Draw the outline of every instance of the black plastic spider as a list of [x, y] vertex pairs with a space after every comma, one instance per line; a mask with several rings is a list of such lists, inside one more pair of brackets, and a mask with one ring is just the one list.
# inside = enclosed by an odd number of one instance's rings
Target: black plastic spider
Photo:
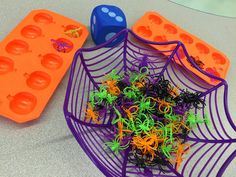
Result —
[[156, 156], [153, 160], [147, 163], [147, 166], [158, 166], [158, 168], [162, 173], [166, 173], [169, 172], [166, 168], [168, 164], [171, 165], [171, 163], [169, 161], [165, 160], [158, 156]]
[[143, 156], [138, 153], [136, 152], [138, 151], [132, 151], [134, 152], [130, 152], [128, 156], [128, 161], [131, 163], [136, 165], [137, 167], [142, 168], [146, 168], [145, 159], [142, 157]]
[[184, 91], [178, 96], [173, 100], [175, 101], [177, 105], [184, 105], [182, 106], [186, 105], [190, 107], [191, 108], [193, 107], [197, 109], [203, 108], [205, 107], [205, 103], [203, 99], [201, 99], [201, 92], [197, 92], [193, 93], [188, 91], [189, 90]]
[[128, 157], [128, 161], [131, 163], [135, 164], [137, 167], [142, 168], [157, 166], [159, 170], [163, 173], [165, 173], [169, 172], [169, 171], [165, 169], [167, 165], [171, 165], [172, 164], [168, 161], [164, 159], [157, 155], [152, 161], [151, 159], [151, 155], [142, 155], [140, 151], [139, 150], [135, 150], [135, 151], [129, 153]]
[[168, 93], [170, 86], [170, 82], [167, 80], [165, 80], [164, 76], [158, 76], [158, 80], [159, 78], [158, 82], [151, 84], [149, 84], [148, 89], [148, 96], [153, 96], [154, 93], [155, 95], [156, 96], [157, 96], [162, 99], [166, 97], [169, 97], [169, 91]]
[[122, 81], [117, 81], [116, 87], [117, 86], [122, 92], [126, 87], [130, 86], [128, 84]]
[[190, 131], [186, 128], [183, 127], [182, 130], [182, 132], [179, 137], [180, 137], [181, 140], [182, 138], [182, 144], [186, 142], [187, 140], [188, 135]]
[[105, 107], [105, 105], [100, 104], [102, 105], [96, 104], [94, 107], [94, 111], [99, 111], [104, 109]]

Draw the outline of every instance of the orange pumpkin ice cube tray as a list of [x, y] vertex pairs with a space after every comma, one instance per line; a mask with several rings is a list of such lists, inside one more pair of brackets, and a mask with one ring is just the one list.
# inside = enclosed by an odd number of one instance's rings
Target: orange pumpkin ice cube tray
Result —
[[[132, 31], [139, 36], [147, 40], [155, 42], [161, 42], [174, 41], [178, 40], [182, 42], [185, 46], [189, 54], [195, 63], [203, 70], [209, 73], [222, 78], [225, 79], [230, 64], [229, 60], [223, 53], [216, 49], [211, 46], [202, 40], [180, 28], [173, 23], [169, 21], [159, 14], [155, 12], [147, 12], [132, 26]], [[178, 48], [178, 55], [182, 62], [187, 68], [206, 81], [214, 86], [218, 83], [216, 80], [212, 79], [200, 72], [189, 63], [186, 57], [183, 52], [183, 48]], [[164, 45], [160, 46], [152, 45], [153, 48], [165, 50], [173, 49], [174, 45]], [[180, 64], [179, 60], [174, 60], [179, 64]]]
[[9, 118], [16, 122], [21, 123], [29, 121], [38, 118], [67, 70], [72, 62], [75, 51], [82, 46], [88, 36], [88, 32], [85, 26], [75, 21], [68, 18], [47, 10], [34, 10], [27, 15], [4, 40], [1, 41], [0, 50], [0, 115]]

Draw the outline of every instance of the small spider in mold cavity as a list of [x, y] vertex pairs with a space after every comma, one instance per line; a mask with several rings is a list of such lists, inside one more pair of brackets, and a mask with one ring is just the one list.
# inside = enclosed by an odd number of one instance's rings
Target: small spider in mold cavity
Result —
[[77, 27], [79, 28], [72, 29], [65, 31], [65, 34], [70, 35], [73, 37], [80, 37], [80, 35], [79, 31], [83, 30], [82, 29], [81, 27]]
[[[196, 57], [190, 56], [190, 57], [193, 61], [199, 68], [204, 69], [205, 64], [203, 63], [201, 59], [197, 56]], [[190, 62], [189, 62], [192, 67], [194, 67]]]
[[72, 49], [72, 45], [71, 45], [66, 42], [61, 41], [59, 40], [51, 39], [52, 44], [53, 42], [53, 46], [58, 52], [62, 52], [65, 53], [71, 50]]

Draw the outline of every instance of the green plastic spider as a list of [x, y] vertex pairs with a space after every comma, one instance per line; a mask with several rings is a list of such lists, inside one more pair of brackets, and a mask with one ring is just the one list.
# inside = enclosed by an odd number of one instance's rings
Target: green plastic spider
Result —
[[141, 93], [138, 87], [137, 87], [133, 85], [131, 87], [133, 91], [134, 91], [137, 96], [140, 96], [141, 94]]
[[114, 96], [108, 93], [107, 96], [106, 101], [107, 99], [108, 104], [112, 105], [112, 104], [117, 98], [117, 96]]
[[116, 73], [118, 73], [116, 69], [114, 69], [107, 75], [109, 80], [120, 80], [122, 77], [121, 76]]
[[[149, 134], [148, 132], [154, 127], [155, 123], [153, 119], [142, 113], [139, 116], [139, 118], [136, 118], [135, 121], [136, 129], [135, 134], [138, 135], [142, 133], [144, 133], [148, 135]], [[141, 120], [143, 119], [144, 121]]]
[[138, 71], [140, 72], [131, 72], [129, 73], [130, 77], [130, 83], [134, 83], [135, 82], [140, 81], [145, 78], [146, 78], [148, 73], [149, 73], [149, 71], [147, 67], [143, 67]]
[[94, 95], [98, 100], [98, 102], [96, 103], [100, 104], [105, 100], [106, 100], [108, 94], [107, 90], [103, 87], [100, 87], [100, 88], [99, 92], [95, 92]]
[[173, 132], [174, 124], [172, 123], [168, 123], [170, 124], [165, 125], [161, 122], [158, 121], [156, 124], [157, 132], [161, 132], [159, 133], [161, 137], [162, 136], [163, 139], [170, 139], [172, 142], [173, 138]]
[[161, 147], [161, 152], [169, 159], [171, 159], [172, 156], [171, 155], [172, 152], [176, 152], [176, 150], [178, 149], [174, 148], [173, 142], [172, 144], [173, 140], [169, 139], [165, 141]]
[[169, 138], [167, 139], [170, 139], [171, 143], [173, 139], [173, 130], [174, 124], [172, 123], [170, 123], [166, 125], [162, 128], [163, 132], [163, 138], [165, 139]]
[[[90, 102], [93, 108], [95, 104], [102, 104], [102, 102], [104, 102], [110, 105], [112, 105], [112, 104], [117, 98], [117, 96], [114, 96], [108, 93], [108, 92], [104, 87], [100, 87], [99, 91], [95, 92], [92, 92], [90, 95]], [[95, 101], [96, 100], [98, 101]]]
[[157, 129], [160, 129], [164, 127], [164, 124], [162, 122], [158, 121], [157, 120], [156, 125]]
[[127, 125], [127, 129], [131, 130], [133, 132], [137, 132], [136, 126], [134, 120], [130, 119], [132, 120], [128, 121]]
[[127, 119], [122, 117], [121, 113], [113, 106], [113, 110], [114, 108], [116, 115], [117, 113], [117, 118], [112, 120], [112, 123], [113, 125], [119, 122], [122, 122], [126, 124], [124, 125], [128, 125], [128, 123]]
[[151, 113], [155, 111], [155, 108], [154, 108], [156, 104], [157, 103], [152, 103], [151, 101], [151, 97], [145, 97], [147, 98], [141, 97], [143, 98], [139, 101], [136, 101], [135, 104], [139, 104], [139, 113], [143, 113], [145, 111], [149, 111], [147, 112]]
[[197, 115], [191, 112], [189, 112], [187, 116], [186, 122], [187, 126], [188, 124], [190, 128], [192, 128], [196, 126], [196, 124], [200, 123], [204, 123], [205, 122], [208, 126], [209, 124], [210, 123], [208, 118], [206, 114], [202, 120], [198, 115]]
[[[172, 121], [179, 121], [181, 117], [179, 115], [173, 114], [172, 115], [173, 112], [172, 107], [169, 107], [169, 113], [164, 114], [164, 117]], [[167, 108], [168, 110], [167, 106], [164, 110], [164, 112], [167, 112]]]
[[136, 99], [137, 97], [137, 90], [135, 88], [131, 87], [127, 87], [123, 90], [123, 94], [128, 98], [132, 99]]
[[93, 109], [95, 105], [95, 97], [94, 92], [91, 92], [89, 97], [89, 101], [92, 107]]
[[129, 146], [130, 142], [126, 143], [128, 144], [122, 145], [121, 145], [117, 138], [109, 142], [104, 143], [116, 154], [117, 154], [121, 151], [127, 149]]
[[71, 36], [74, 36], [79, 37], [80, 36], [79, 32], [81, 29], [81, 27], [80, 26], [79, 28], [68, 30], [64, 33], [67, 34], [71, 34]]
[[141, 76], [139, 73], [135, 72], [132, 72], [128, 75], [130, 75], [130, 80], [129, 78], [130, 83], [134, 83], [134, 82], [138, 81]]

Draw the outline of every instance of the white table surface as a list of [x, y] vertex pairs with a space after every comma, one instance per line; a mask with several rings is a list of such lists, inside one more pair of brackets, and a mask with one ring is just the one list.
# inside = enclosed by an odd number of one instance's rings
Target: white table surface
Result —
[[[77, 176], [86, 177], [104, 176], [88, 158], [75, 140], [67, 126], [62, 109], [68, 78], [68, 71], [67, 73], [55, 92], [41, 116], [38, 120], [24, 124], [17, 124], [0, 116], [0, 177], [73, 177]], [[236, 94], [235, 90], [236, 86], [236, 51], [236, 18], [228, 18], [207, 14], [175, 4], [165, 0], [141, 0], [137, 1], [133, 0], [108, 1], [122, 8], [126, 15], [129, 28], [133, 25], [137, 19], [143, 15], [145, 11], [153, 10], [158, 12], [173, 22], [174, 22], [186, 30], [196, 35], [226, 54], [231, 61], [231, 66], [228, 72], [227, 80], [229, 84], [229, 109], [233, 118], [235, 118]], [[26, 16], [28, 12], [34, 9], [48, 9], [78, 21], [88, 26], [91, 12], [93, 8], [97, 5], [108, 2], [100, 0], [99, 1], [65, 0], [0, 0], [0, 41]], [[225, 172], [224, 176], [234, 176], [236, 161], [235, 159]], [[94, 45], [90, 37], [84, 46], [88, 47]]]

